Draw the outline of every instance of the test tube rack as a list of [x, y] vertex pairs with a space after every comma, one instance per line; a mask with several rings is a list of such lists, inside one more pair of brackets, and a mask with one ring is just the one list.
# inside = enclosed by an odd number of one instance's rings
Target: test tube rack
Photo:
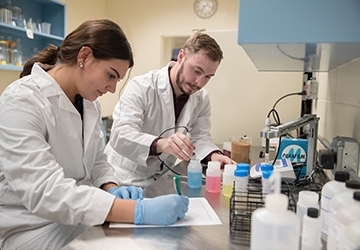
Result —
[[[264, 207], [265, 203], [265, 196], [262, 192], [262, 185], [259, 179], [249, 179], [247, 192], [235, 192], [233, 187], [232, 195], [230, 199], [230, 217], [229, 215], [230, 236], [232, 243], [237, 245], [250, 246], [251, 232], [251, 218], [252, 214], [255, 210], [259, 208]], [[296, 208], [296, 203], [293, 195], [290, 191], [289, 187], [286, 183], [282, 183], [281, 188], [281, 192], [289, 197], [289, 204], [288, 209], [295, 212]]]

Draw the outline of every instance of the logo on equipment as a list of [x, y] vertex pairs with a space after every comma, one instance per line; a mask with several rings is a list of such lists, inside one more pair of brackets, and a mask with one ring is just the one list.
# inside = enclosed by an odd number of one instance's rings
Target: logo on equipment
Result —
[[296, 145], [292, 145], [285, 147], [284, 150], [283, 149], [281, 158], [286, 158], [290, 159], [291, 162], [306, 162], [306, 153], [302, 147]]

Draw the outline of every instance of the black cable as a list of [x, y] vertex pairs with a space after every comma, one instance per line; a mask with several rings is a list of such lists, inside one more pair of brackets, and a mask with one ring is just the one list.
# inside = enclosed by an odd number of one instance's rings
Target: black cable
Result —
[[[269, 113], [273, 110], [277, 111], [276, 110], [275, 108], [278, 103], [283, 99], [290, 96], [297, 95], [304, 95], [307, 93], [304, 91], [300, 92], [296, 92], [287, 94], [279, 98], [274, 104], [271, 111]], [[276, 118], [273, 112], [273, 117], [277, 124], [280, 125], [281, 123], [280, 124], [280, 119], [278, 114], [276, 111], [277, 116]], [[269, 115], [268, 116], [269, 118]]]
[[[184, 128], [188, 133], [189, 131], [189, 130], [186, 126], [182, 125], [178, 125], [180, 126], [175, 126], [167, 129], [162, 132], [157, 138], [158, 139], [160, 139], [163, 134], [169, 131], [175, 129], [173, 130], [180, 128]], [[161, 163], [163, 165], [166, 167], [175, 174], [180, 175], [182, 174], [180, 174], [169, 167], [159, 156], [160, 155], [156, 155], [158, 159]]]

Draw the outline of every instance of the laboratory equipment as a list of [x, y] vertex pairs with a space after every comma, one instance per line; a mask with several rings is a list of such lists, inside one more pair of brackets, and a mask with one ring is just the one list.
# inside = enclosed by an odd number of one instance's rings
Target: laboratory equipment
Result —
[[307, 209], [307, 213], [303, 216], [302, 231], [301, 246], [301, 250], [321, 250], [322, 248], [321, 237], [321, 221], [319, 217], [319, 210], [316, 208], [311, 207]]
[[[272, 138], [280, 137], [292, 131], [306, 126], [308, 127], [307, 132], [308, 147], [307, 151], [308, 155], [307, 154], [306, 169], [306, 175], [310, 176], [311, 173], [316, 162], [316, 146], [317, 142], [318, 122], [319, 118], [313, 114], [305, 114], [304, 116], [289, 122], [276, 126], [271, 126], [270, 129], [266, 128], [260, 132], [260, 137], [269, 140]], [[268, 148], [264, 151], [269, 152]], [[269, 147], [269, 143], [267, 143], [266, 146]]]
[[338, 136], [333, 138], [332, 145], [332, 150], [333, 148], [335, 155], [336, 153], [336, 166], [334, 170], [335, 171], [341, 171], [347, 169], [351, 169], [356, 173], [358, 173], [359, 153], [359, 144], [355, 139], [348, 137], [344, 137]]
[[242, 136], [234, 136], [232, 137], [231, 150], [231, 156], [233, 160], [237, 163], [246, 163], [250, 164], [250, 158], [251, 142], [251, 138], [246, 135]]
[[309, 207], [313, 207], [319, 209], [319, 205], [318, 203], [319, 199], [319, 195], [315, 192], [313, 191], [303, 190], [299, 192], [299, 197], [298, 199], [296, 213], [298, 217], [301, 224], [304, 216], [306, 214]]
[[349, 224], [346, 230], [345, 239], [345, 249], [350, 250], [356, 250], [360, 249], [360, 220], [359, 220]]
[[322, 240], [327, 241], [328, 234], [330, 201], [331, 202], [333, 196], [346, 190], [345, 181], [350, 179], [349, 178], [349, 173], [342, 171], [339, 171], [335, 172], [334, 180], [328, 182], [322, 187], [321, 194], [321, 213], [322, 227], [321, 231], [322, 235]]
[[271, 189], [271, 186], [270, 177], [272, 173], [272, 171], [270, 170], [264, 170], [266, 171], [262, 171], [262, 191], [263, 195], [264, 195], [268, 194]]
[[281, 177], [279, 173], [274, 172], [270, 179], [275, 185], [274, 193], [268, 194], [265, 198], [265, 208], [260, 208], [254, 211], [251, 217], [251, 241], [250, 250], [261, 250], [265, 249], [270, 250], [279, 250], [298, 249], [300, 241], [300, 219], [292, 212], [287, 210], [289, 200], [287, 196], [280, 193], [281, 181]]
[[360, 192], [354, 192], [353, 195], [353, 202], [346, 206], [344, 206], [338, 210], [336, 217], [334, 224], [335, 223], [334, 227], [336, 231], [335, 238], [335, 244], [336, 249], [342, 249], [345, 243], [346, 231], [346, 227], [353, 221], [355, 221], [360, 220]]
[[[235, 189], [234, 187], [235, 195], [235, 199], [238, 201], [242, 201], [244, 205], [245, 204], [247, 203], [247, 199], [248, 177], [248, 170], [241, 168], [237, 168], [234, 173], [235, 177], [235, 181], [234, 183]], [[241, 214], [245, 214], [246, 212], [246, 205], [241, 207], [240, 208], [237, 212]]]
[[360, 182], [348, 180], [345, 185], [346, 187], [346, 191], [340, 193], [335, 195], [332, 199], [330, 203], [330, 208], [328, 233], [327, 248], [329, 250], [337, 249], [335, 247], [336, 242], [335, 239], [335, 235], [337, 234], [336, 227], [336, 217], [338, 212], [341, 207], [348, 205], [353, 202], [353, 193], [356, 191], [360, 191]]
[[206, 171], [206, 191], [208, 192], [215, 193], [219, 193], [221, 188], [221, 175], [220, 162], [214, 161], [209, 161], [208, 163], [208, 167]]
[[226, 164], [224, 168], [224, 171], [222, 177], [222, 194], [227, 197], [231, 197], [233, 189], [235, 178], [234, 172], [236, 168], [236, 165], [234, 164]]
[[202, 166], [199, 159], [191, 159], [188, 165], [188, 177], [187, 184], [188, 182], [188, 187], [193, 188], [200, 188], [202, 185]]

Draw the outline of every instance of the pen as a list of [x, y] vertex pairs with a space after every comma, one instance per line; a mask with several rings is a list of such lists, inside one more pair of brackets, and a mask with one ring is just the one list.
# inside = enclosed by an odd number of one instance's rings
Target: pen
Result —
[[180, 179], [178, 175], [176, 173], [173, 178], [174, 180], [174, 185], [178, 195], [181, 195], [181, 190]]

